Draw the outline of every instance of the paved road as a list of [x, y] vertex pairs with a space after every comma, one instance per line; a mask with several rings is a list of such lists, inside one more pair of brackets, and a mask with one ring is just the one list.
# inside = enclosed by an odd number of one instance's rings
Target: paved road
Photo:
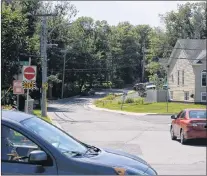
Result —
[[59, 103], [55, 102], [50, 105], [49, 114], [55, 122], [59, 124], [65, 130], [77, 138], [87, 143], [101, 147], [112, 148], [125, 151], [133, 154], [138, 155], [147, 161], [158, 171], [159, 175], [206, 175], [206, 145], [194, 143], [186, 146], [181, 145], [178, 141], [171, 141], [170, 137], [169, 128], [170, 119], [169, 116], [145, 115], [132, 116], [108, 112], [93, 110], [87, 106], [92, 100], [92, 98], [85, 98], [76, 98], [59, 101]]

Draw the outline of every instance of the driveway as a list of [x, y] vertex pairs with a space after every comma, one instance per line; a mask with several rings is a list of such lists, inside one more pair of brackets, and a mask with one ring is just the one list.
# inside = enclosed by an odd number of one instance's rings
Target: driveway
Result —
[[103, 148], [111, 148], [128, 152], [139, 156], [151, 164], [157, 171], [159, 175], [206, 175], [206, 144], [198, 143], [192, 143], [186, 146], [182, 145], [177, 141], [172, 141], [170, 138], [169, 128], [170, 120], [170, 116], [144, 115], [139, 115], [135, 116], [95, 110], [91, 109], [88, 105], [92, 102], [92, 100], [104, 95], [107, 92], [100, 92], [98, 96], [92, 97], [80, 97], [67, 99], [56, 101], [49, 105], [48, 111], [48, 115], [52, 118], [55, 123], [60, 125], [67, 132], [77, 138], [87, 143]]

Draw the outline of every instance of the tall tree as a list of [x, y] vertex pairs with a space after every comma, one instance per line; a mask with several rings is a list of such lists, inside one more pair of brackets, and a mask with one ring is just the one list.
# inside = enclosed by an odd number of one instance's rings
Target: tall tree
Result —
[[207, 38], [206, 27], [206, 3], [204, 2], [195, 3], [191, 3], [187, 3], [182, 5], [178, 5], [178, 7], [177, 11], [172, 11], [165, 14], [160, 15], [160, 16], [164, 23], [166, 27], [166, 35], [168, 36], [168, 40], [169, 46], [174, 47], [175, 43], [176, 43], [177, 39], [181, 38], [183, 39], [187, 38], [194, 39], [202, 39]]
[[18, 57], [20, 52], [26, 52], [28, 49], [28, 37], [26, 36], [27, 28], [27, 22], [28, 22], [25, 16], [26, 15], [21, 12], [21, 9], [17, 8], [13, 9], [12, 5], [11, 4], [7, 5], [4, 3], [2, 3], [2, 12], [1, 16], [2, 22], [2, 35], [1, 39], [2, 57], [1, 61], [2, 63], [2, 81], [4, 86], [7, 86], [12, 84], [13, 76], [18, 73], [19, 69]]

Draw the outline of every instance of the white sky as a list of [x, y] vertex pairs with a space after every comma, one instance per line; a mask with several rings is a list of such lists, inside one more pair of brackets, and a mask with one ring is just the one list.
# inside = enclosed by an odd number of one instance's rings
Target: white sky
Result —
[[[177, 4], [183, 4], [189, 1], [135, 1], [73, 1], [70, 3], [74, 4], [79, 12], [77, 16], [76, 17], [86, 16], [91, 17], [95, 20], [105, 20], [111, 25], [116, 25], [120, 22], [124, 21], [128, 21], [132, 24], [134, 25], [143, 24], [148, 24], [153, 27], [154, 26], [158, 26], [163, 27], [163, 25], [160, 21], [159, 14], [163, 14], [172, 10], [176, 10], [177, 8]], [[190, 1], [191, 2], [196, 2], [194, 1]]]

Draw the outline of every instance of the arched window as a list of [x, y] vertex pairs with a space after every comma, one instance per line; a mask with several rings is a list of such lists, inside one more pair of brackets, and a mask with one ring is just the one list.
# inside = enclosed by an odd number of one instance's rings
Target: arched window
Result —
[[201, 85], [202, 87], [206, 87], [207, 78], [206, 71], [207, 70], [203, 70], [201, 73]]

